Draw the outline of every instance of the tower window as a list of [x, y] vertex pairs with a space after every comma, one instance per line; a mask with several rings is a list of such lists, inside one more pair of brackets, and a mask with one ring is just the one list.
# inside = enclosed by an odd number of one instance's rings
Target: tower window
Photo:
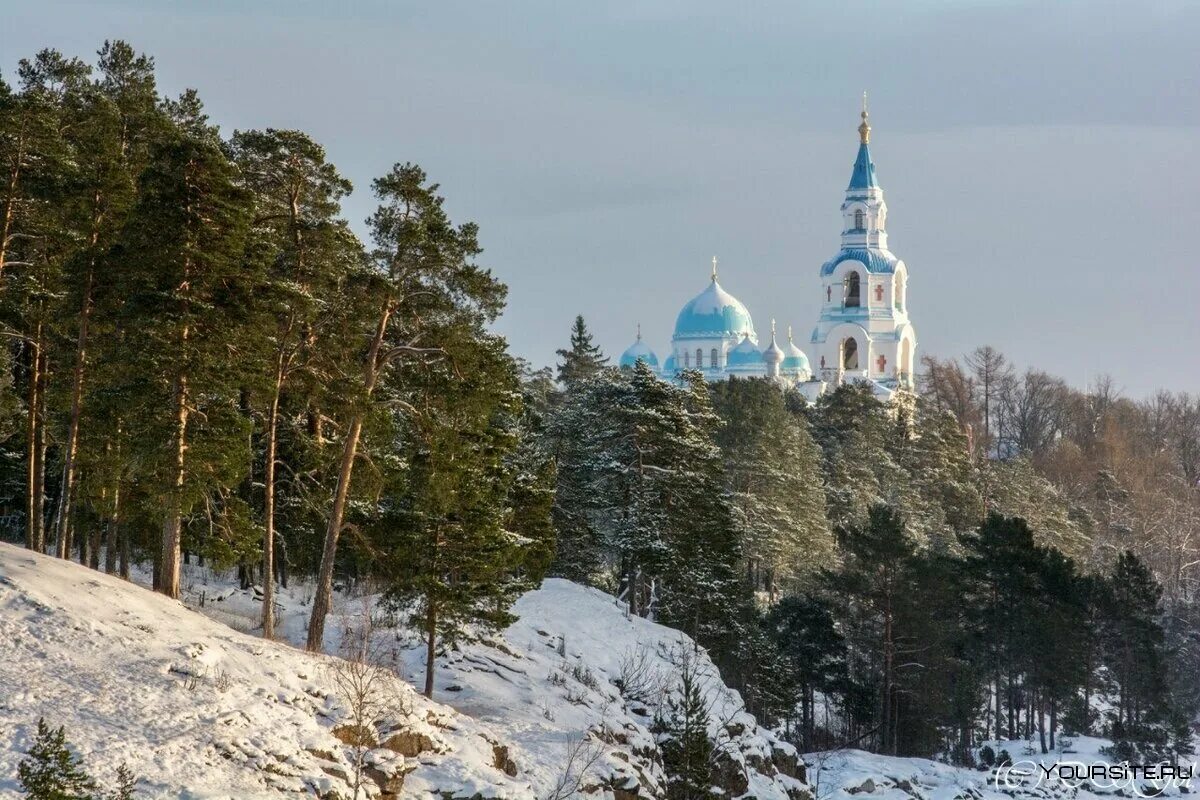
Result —
[[685, 369], [690, 367], [690, 354], [688, 351], [684, 351], [683, 355], [684, 365]]
[[860, 296], [860, 278], [857, 271], [852, 271], [846, 275], [844, 286], [844, 307], [859, 307], [861, 303]]
[[859, 366], [858, 349], [856, 340], [852, 337], [844, 340], [842, 346], [842, 367], [846, 370], [857, 370]]
[[697, 348], [696, 353], [696, 368], [703, 368], [703, 353], [702, 348]]
[[855, 229], [860, 230], [864, 229], [864, 213], [862, 209], [856, 209], [855, 214]]
[[710, 355], [711, 357], [710, 362], [710, 366], [714, 368], [719, 368], [719, 350], [716, 348], [712, 348]]

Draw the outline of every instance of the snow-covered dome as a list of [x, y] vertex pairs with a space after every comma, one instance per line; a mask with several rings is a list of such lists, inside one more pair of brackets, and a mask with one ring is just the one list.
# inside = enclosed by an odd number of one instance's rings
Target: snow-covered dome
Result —
[[718, 283], [715, 268], [710, 285], [682, 308], [677, 317], [673, 339], [755, 336], [750, 312], [739, 300], [724, 290]]
[[788, 342], [784, 350], [785, 356], [781, 365], [781, 371], [790, 377], [805, 379], [811, 376], [811, 367], [806, 354], [793, 342], [791, 326], [788, 330]]
[[650, 367], [656, 371], [659, 369], [659, 361], [657, 356], [642, 338], [639, 324], [636, 341], [621, 354], [619, 361], [619, 367], [632, 369], [638, 360], [644, 361]]

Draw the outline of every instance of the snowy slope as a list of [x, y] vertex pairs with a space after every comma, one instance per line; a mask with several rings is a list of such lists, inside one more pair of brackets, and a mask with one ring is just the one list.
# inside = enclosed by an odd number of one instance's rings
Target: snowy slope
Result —
[[[67, 728], [68, 738], [103, 785], [124, 761], [141, 777], [140, 797], [259, 798], [331, 796], [334, 791], [348, 798], [352, 751], [332, 734], [346, 713], [345, 703], [331, 690], [330, 659], [308, 655], [286, 645], [265, 642], [240, 633], [140, 587], [46, 556], [0, 543], [0, 797], [15, 797], [15, 770], [39, 716]], [[495, 767], [500, 735], [444, 706], [426, 701], [397, 679], [389, 690], [395, 699], [387, 725], [377, 738], [389, 744], [368, 754], [375, 767], [365, 785], [373, 797], [387, 788], [406, 797], [444, 792], [451, 797], [533, 798], [528, 783]]]
[[1068, 738], [1057, 752], [1042, 754], [1036, 744], [1024, 741], [988, 742], [995, 751], [1006, 750], [1015, 762], [1008, 768], [989, 771], [965, 769], [925, 759], [887, 757], [856, 750], [806, 754], [814, 800], [860, 800], [867, 797], [882, 800], [1008, 800], [1012, 798], [1047, 798], [1051, 800], [1099, 800], [1116, 797], [1182, 797], [1196, 792], [1200, 781], [1189, 779], [1150, 780], [1143, 777], [1086, 776], [1085, 767], [1113, 762], [1100, 751], [1112, 743], [1093, 737]]
[[[802, 764], [794, 748], [755, 724], [737, 693], [725, 687], [707, 655], [682, 633], [637, 617], [628, 618], [610, 595], [563, 580], [548, 578], [540, 589], [525, 594], [512, 608], [519, 620], [500, 635], [455, 645], [438, 659], [435, 699], [503, 734], [511, 763], [542, 799], [573, 789], [597, 800], [663, 796], [664, 778], [655, 737], [651, 732], [655, 709], [677, 686], [680, 661], [690, 657], [702, 679], [710, 714], [710, 729], [720, 748], [716, 772], [727, 796], [777, 800], [806, 797]], [[414, 686], [424, 685], [424, 642], [395, 619], [389, 629], [386, 617], [373, 606], [374, 597], [337, 597], [327, 630], [326, 650], [336, 652], [344, 628], [361, 628], [369, 617], [376, 636], [397, 648], [395, 667]], [[244, 630], [253, 630], [260, 611], [259, 593], [230, 586], [229, 578], [193, 568], [185, 585], [185, 600], [217, 619]], [[303, 641], [312, 589], [302, 584], [279, 592], [278, 631], [296, 644]]]

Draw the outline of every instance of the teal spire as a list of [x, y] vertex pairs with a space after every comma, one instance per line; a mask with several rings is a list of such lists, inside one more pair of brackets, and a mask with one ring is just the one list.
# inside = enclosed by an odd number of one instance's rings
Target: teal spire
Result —
[[851, 179], [847, 190], [878, 188], [875, 173], [875, 168], [869, 152], [869, 137], [871, 129], [868, 123], [868, 116], [866, 95], [864, 91], [863, 100], [863, 110], [861, 114], [862, 121], [858, 129], [860, 136], [860, 147], [854, 165]]

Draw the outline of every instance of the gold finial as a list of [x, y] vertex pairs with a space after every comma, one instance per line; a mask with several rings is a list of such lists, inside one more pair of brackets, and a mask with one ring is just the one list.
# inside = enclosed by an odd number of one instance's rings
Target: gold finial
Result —
[[863, 109], [861, 113], [862, 122], [858, 128], [860, 135], [860, 140], [863, 145], [869, 143], [869, 136], [871, 129], [868, 123], [867, 96], [866, 90], [863, 93]]
[[717, 268], [718, 264], [718, 258], [714, 255], [712, 259], [712, 265], [711, 278], [713, 282], [717, 282], [718, 272]]
[[641, 341], [642, 337], [640, 322], [638, 323], [637, 324], [637, 341]]
[[771, 329], [772, 339], [776, 338], [775, 337], [776, 331], [776, 322], [773, 317], [771, 320]]
[[789, 343], [793, 343], [792, 331], [792, 327], [790, 324], [787, 329], [787, 335]]

